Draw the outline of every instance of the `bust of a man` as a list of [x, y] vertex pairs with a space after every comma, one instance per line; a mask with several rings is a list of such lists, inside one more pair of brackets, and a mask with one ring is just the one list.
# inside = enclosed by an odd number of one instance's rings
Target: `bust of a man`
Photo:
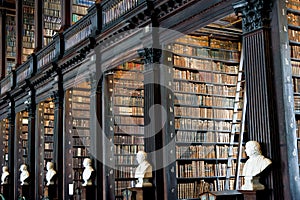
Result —
[[136, 169], [135, 174], [135, 178], [138, 178], [138, 183], [137, 181], [136, 187], [152, 186], [153, 185], [149, 182], [149, 178], [152, 178], [152, 167], [150, 163], [146, 160], [147, 156], [146, 152], [143, 151], [139, 151], [136, 156], [136, 159], [139, 165], [138, 166]]
[[259, 174], [262, 172], [272, 163], [270, 159], [267, 158], [262, 155], [260, 145], [258, 142], [254, 141], [248, 141], [246, 144], [245, 152], [249, 158], [246, 162], [244, 166], [242, 174], [245, 178], [245, 183], [242, 187], [242, 190], [258, 190], [265, 189], [263, 185], [259, 183]]
[[88, 158], [85, 158], [83, 161], [84, 170], [83, 173], [82, 178], [83, 176], [84, 184], [83, 182], [82, 186], [91, 186], [93, 184], [92, 179], [94, 173], [94, 169], [92, 167], [92, 160]]
[[8, 184], [8, 178], [9, 174], [8, 167], [7, 166], [3, 166], [2, 168], [1, 183], [3, 185]]
[[46, 178], [47, 182], [46, 184], [47, 186], [52, 185], [56, 184], [55, 183], [54, 180], [55, 174], [56, 176], [56, 171], [54, 169], [54, 164], [51, 162], [47, 162], [46, 168], [47, 168]]
[[21, 185], [27, 185], [29, 184], [28, 181], [30, 175], [27, 169], [27, 165], [26, 164], [22, 164], [20, 167], [21, 174], [20, 175], [20, 179]]

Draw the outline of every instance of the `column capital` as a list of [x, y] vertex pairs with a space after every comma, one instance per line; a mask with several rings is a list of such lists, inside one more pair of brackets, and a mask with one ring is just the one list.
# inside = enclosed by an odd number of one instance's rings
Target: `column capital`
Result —
[[236, 15], [237, 15], [243, 18], [242, 19], [243, 32], [246, 33], [263, 28], [268, 26], [270, 20], [269, 18], [269, 14], [271, 11], [272, 2], [269, 0], [243, 0], [233, 4], [233, 5]]

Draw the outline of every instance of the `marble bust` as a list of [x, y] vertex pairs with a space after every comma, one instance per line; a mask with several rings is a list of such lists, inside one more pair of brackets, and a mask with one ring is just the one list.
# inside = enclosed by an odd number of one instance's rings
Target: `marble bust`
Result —
[[267, 158], [262, 155], [260, 145], [258, 142], [254, 141], [248, 141], [246, 144], [245, 152], [249, 158], [246, 162], [243, 169], [242, 176], [244, 176], [245, 183], [242, 187], [241, 189], [244, 190], [263, 190], [264, 186], [260, 183], [259, 182], [259, 176], [261, 172], [262, 172], [272, 163], [270, 159]]
[[92, 178], [94, 173], [94, 169], [92, 167], [92, 160], [88, 158], [85, 158], [83, 161], [84, 170], [82, 175], [84, 183], [83, 182], [82, 186], [89, 186], [93, 185]]
[[8, 178], [9, 174], [8, 167], [7, 166], [3, 166], [2, 169], [1, 181], [1, 185], [9, 184], [8, 183]]
[[47, 183], [46, 184], [47, 186], [52, 185], [56, 184], [55, 183], [54, 180], [55, 174], [56, 176], [56, 171], [54, 169], [54, 164], [51, 162], [47, 162], [46, 169], [47, 167], [46, 179]]
[[27, 165], [26, 164], [22, 164], [20, 167], [21, 174], [20, 175], [20, 180], [22, 187], [23, 185], [27, 185], [29, 184], [28, 181], [30, 175], [27, 169]]
[[135, 187], [149, 187], [153, 185], [149, 182], [149, 178], [152, 178], [152, 167], [150, 163], [146, 160], [147, 156], [146, 152], [142, 151], [139, 151], [136, 156], [136, 159], [139, 165], [137, 167], [135, 173], [135, 178], [139, 179], [138, 180], [137, 185], [136, 183]]

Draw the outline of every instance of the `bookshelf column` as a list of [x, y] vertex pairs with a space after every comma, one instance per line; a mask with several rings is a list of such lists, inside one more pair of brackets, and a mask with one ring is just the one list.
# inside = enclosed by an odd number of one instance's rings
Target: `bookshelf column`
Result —
[[[5, 76], [5, 42], [1, 42], [0, 51], [0, 62], [1, 66], [0, 73], [0, 79], [4, 78]], [[5, 31], [6, 33], [5, 26], [5, 16], [4, 11], [0, 11], [0, 37], [1, 41], [6, 41], [5, 38]]]
[[39, 0], [35, 0], [34, 7], [35, 5], [35, 14], [34, 18], [35, 24], [35, 52], [39, 51], [43, 46], [43, 34], [44, 36], [43, 29], [43, 22], [44, 18], [43, 13], [43, 7], [44, 9], [43, 3], [44, 1]]
[[[58, 199], [64, 199], [65, 190], [67, 190], [68, 189], [64, 187], [63, 168], [63, 161], [64, 163], [63, 156], [64, 153], [63, 144], [64, 139], [63, 134], [63, 109], [64, 95], [62, 85], [61, 81], [60, 83], [61, 78], [59, 78], [58, 79], [58, 90], [54, 92], [53, 91], [54, 107], [54, 144], [53, 161], [54, 159], [56, 169], [58, 173], [57, 176], [57, 188], [59, 188], [60, 189], [56, 189]], [[58, 73], [59, 75], [58, 76], [60, 77], [60, 73]]]
[[[27, 108], [28, 110], [28, 156], [30, 176], [32, 180], [34, 179], [35, 180], [35, 155], [35, 148], [36, 150], [35, 141], [35, 113], [36, 109], [35, 96], [35, 91], [33, 90], [31, 90], [29, 97]], [[30, 186], [30, 196], [33, 197], [34, 197], [37, 192], [34, 187], [35, 181], [33, 181], [32, 182]]]
[[144, 106], [144, 113], [145, 135], [144, 139], [145, 145], [145, 150], [148, 154], [148, 159], [153, 166], [153, 180], [155, 191], [155, 199], [159, 199], [163, 197], [166, 199], [176, 199], [176, 189], [175, 162], [171, 162], [175, 160], [175, 144], [173, 139], [175, 136], [173, 106], [173, 96], [171, 88], [172, 78], [172, 68], [170, 68], [171, 64], [166, 63], [168, 59], [168, 53], [160, 49], [150, 48], [146, 48], [138, 52], [144, 61], [145, 66], [144, 75], [144, 89], [145, 93]]
[[10, 198], [15, 199], [17, 198], [17, 194], [15, 192], [15, 184], [14, 180], [15, 180], [16, 173], [14, 173], [14, 154], [15, 136], [15, 113], [15, 108], [14, 103], [12, 100], [9, 105], [11, 106], [7, 109], [10, 110], [10, 113], [8, 113], [9, 129], [9, 133], [8, 150], [8, 155], [9, 161], [8, 165], [9, 171], [11, 174], [9, 177], [9, 190]]
[[273, 68], [271, 60], [272, 56], [271, 49], [271, 40], [269, 24], [270, 24], [269, 15], [271, 7], [271, 2], [261, 0], [259, 1], [250, 2], [246, 1], [238, 2], [238, 4], [234, 5], [236, 13], [241, 13], [243, 25], [243, 31], [244, 35], [243, 40], [243, 46], [245, 54], [244, 66], [246, 83], [248, 105], [247, 106], [248, 130], [248, 139], [258, 141], [261, 145], [263, 154], [270, 158], [273, 162], [273, 167], [271, 172], [267, 174], [263, 181], [266, 188], [261, 195], [267, 199], [273, 199], [283, 194], [281, 182], [282, 176], [279, 171], [275, 170], [280, 162], [280, 157], [278, 137], [279, 134], [276, 128], [277, 121], [276, 116], [276, 110], [274, 94], [275, 90], [273, 82]]

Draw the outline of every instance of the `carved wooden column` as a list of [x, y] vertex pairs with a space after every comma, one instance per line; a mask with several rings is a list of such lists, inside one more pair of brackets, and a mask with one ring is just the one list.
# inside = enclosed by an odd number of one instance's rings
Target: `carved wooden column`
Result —
[[63, 156], [65, 152], [63, 146], [64, 146], [63, 125], [63, 109], [64, 95], [61, 70], [57, 69], [56, 68], [57, 78], [57, 82], [54, 83], [56, 87], [57, 90], [53, 92], [52, 97], [54, 101], [55, 106], [54, 107], [54, 147], [53, 158], [57, 172], [57, 185], [56, 191], [58, 200], [59, 199], [63, 199], [64, 195], [68, 189], [69, 188], [64, 188], [65, 183], [64, 185], [63, 165], [64, 159], [63, 161]]
[[270, 19], [269, 15], [272, 6], [269, 0], [259, 0], [255, 1], [251, 0], [244, 0], [235, 4], [234, 7], [236, 12], [241, 14], [242, 19], [244, 36], [243, 35], [244, 61], [244, 68], [246, 81], [247, 97], [248, 102], [247, 111], [248, 139], [257, 141], [261, 144], [263, 155], [270, 158], [273, 163], [273, 167], [270, 173], [266, 174], [266, 177], [261, 181], [266, 187], [262, 195], [258, 199], [283, 199], [284, 192], [282, 189], [282, 175], [280, 170], [275, 170], [280, 168], [279, 133], [276, 127], [278, 120], [276, 116], [276, 105], [274, 81], [274, 72], [272, 60], [271, 43]]
[[35, 90], [33, 89], [31, 89], [29, 93], [28, 103], [27, 107], [28, 113], [28, 152], [29, 169], [30, 173], [31, 181], [29, 188], [30, 189], [29, 194], [32, 199], [35, 195], [35, 188], [34, 186], [36, 182], [35, 179], [35, 148], [36, 150], [35, 141], [35, 119], [36, 119], [35, 115], [36, 111], [35, 94]]
[[175, 138], [174, 119], [173, 106], [172, 79], [172, 69], [166, 60], [170, 57], [169, 53], [156, 48], [145, 48], [139, 51], [140, 56], [143, 58], [145, 67], [144, 74], [144, 120], [145, 150], [148, 154], [148, 159], [153, 166], [153, 180], [155, 192], [155, 199], [176, 199], [176, 194], [175, 157], [175, 143], [174, 136]]
[[36, 52], [43, 48], [43, 39], [44, 35], [43, 30], [43, 23], [44, 19], [43, 12], [44, 4], [43, 6], [44, 1], [36, 0], [35, 0], [34, 4], [35, 8], [34, 7], [35, 13], [34, 12], [35, 30], [35, 49], [34, 51]]
[[0, 72], [0, 79], [4, 78], [5, 76], [5, 70], [6, 72], [5, 65], [5, 57], [6, 53], [5, 44], [7, 42], [3, 42], [7, 40], [5, 39], [6, 35], [5, 20], [5, 11], [1, 10], [0, 11], [0, 38], [2, 42], [1, 41], [0, 50], [0, 67], [1, 65]]
[[17, 197], [17, 195], [14, 188], [18, 186], [15, 185], [14, 179], [15, 181], [15, 176], [17, 176], [18, 175], [14, 173], [14, 157], [15, 133], [15, 110], [14, 101], [9, 102], [10, 108], [7, 109], [11, 111], [10, 112], [8, 115], [9, 125], [9, 140], [8, 149], [9, 147], [8, 154], [9, 162], [8, 166], [10, 174], [9, 179], [9, 190], [10, 198], [12, 199], [16, 199]]

